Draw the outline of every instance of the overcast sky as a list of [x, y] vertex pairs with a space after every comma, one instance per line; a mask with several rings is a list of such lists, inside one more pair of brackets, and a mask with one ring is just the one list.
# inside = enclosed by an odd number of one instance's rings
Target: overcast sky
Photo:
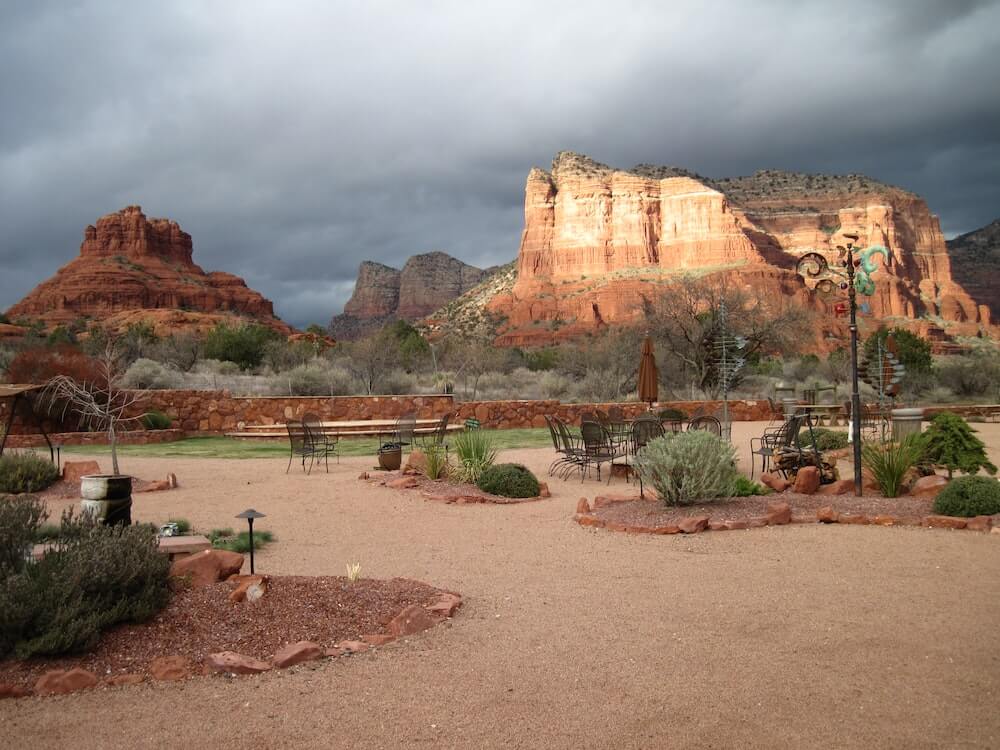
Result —
[[947, 237], [982, 226], [1000, 215], [1000, 2], [885, 0], [881, 2], [616, 2], [262, 2], [34, 2], [0, 6], [0, 310], [12, 304], [77, 253], [85, 225], [130, 203], [177, 221], [194, 237], [194, 260], [207, 269], [234, 272], [274, 301], [278, 314], [294, 324], [328, 321], [350, 295], [358, 262], [369, 258], [399, 267], [410, 254], [439, 249], [482, 267], [514, 258], [523, 221], [523, 182], [532, 164], [547, 167], [556, 151], [568, 148], [621, 168], [644, 162], [677, 165], [711, 176], [747, 174], [762, 168], [841, 173], [860, 172], [920, 193], [939, 216]]

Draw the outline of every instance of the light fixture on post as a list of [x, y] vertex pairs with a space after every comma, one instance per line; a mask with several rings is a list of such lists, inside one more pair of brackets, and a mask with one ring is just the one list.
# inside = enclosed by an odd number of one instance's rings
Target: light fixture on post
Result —
[[266, 517], [266, 515], [251, 508], [237, 514], [236, 518], [243, 518], [247, 520], [249, 529], [250, 572], [252, 576], [255, 573], [254, 560], [254, 550], [253, 523], [255, 519]]

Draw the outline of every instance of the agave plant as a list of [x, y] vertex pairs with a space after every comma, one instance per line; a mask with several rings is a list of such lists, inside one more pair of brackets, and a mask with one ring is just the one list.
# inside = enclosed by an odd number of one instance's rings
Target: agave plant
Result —
[[456, 469], [462, 481], [476, 484], [485, 470], [494, 464], [497, 456], [497, 451], [493, 438], [488, 432], [481, 430], [469, 430], [460, 434], [455, 438], [454, 445], [461, 465]]
[[898, 442], [867, 444], [862, 447], [862, 464], [870, 470], [883, 496], [890, 498], [899, 497], [906, 473], [920, 461], [924, 448], [920, 435], [911, 434]]

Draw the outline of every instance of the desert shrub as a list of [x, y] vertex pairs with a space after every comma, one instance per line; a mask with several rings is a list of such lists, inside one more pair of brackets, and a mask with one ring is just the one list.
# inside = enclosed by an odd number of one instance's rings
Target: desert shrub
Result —
[[316, 359], [306, 364], [298, 366], [269, 378], [269, 391], [274, 395], [328, 396], [349, 395], [359, 393], [362, 386], [347, 369], [339, 366], [332, 366], [322, 359]]
[[123, 386], [127, 388], [140, 389], [174, 389], [182, 387], [183, 380], [179, 373], [156, 361], [149, 359], [141, 358], [135, 360], [129, 367], [123, 378]]
[[178, 534], [187, 534], [191, 529], [191, 525], [189, 520], [184, 518], [169, 518], [168, 522], [176, 524]]
[[6, 369], [6, 378], [9, 383], [44, 383], [56, 375], [65, 375], [79, 382], [94, 382], [100, 378], [98, 362], [70, 344], [62, 344], [49, 348], [31, 348], [22, 350], [11, 360]]
[[520, 464], [498, 464], [485, 469], [479, 479], [476, 485], [485, 492], [504, 497], [516, 498], [535, 497], [539, 494], [540, 486], [536, 477], [527, 468]]
[[569, 393], [571, 388], [571, 382], [567, 377], [557, 372], [551, 371], [541, 372], [538, 383], [542, 396], [547, 399], [561, 399]]
[[1000, 356], [991, 352], [978, 352], [968, 355], [942, 357], [936, 367], [937, 379], [940, 385], [948, 389], [961, 398], [973, 398], [996, 395], [1000, 381]]
[[0, 346], [0, 379], [4, 378], [10, 364], [14, 359], [16, 355], [16, 351], [12, 348], [3, 346]]
[[708, 432], [699, 430], [655, 439], [641, 449], [635, 459], [635, 466], [644, 482], [654, 487], [666, 505], [688, 505], [693, 503], [732, 495], [738, 475], [735, 465], [736, 453], [731, 444]]
[[316, 356], [316, 348], [307, 341], [290, 342], [285, 340], [275, 340], [265, 343], [262, 361], [276, 372], [281, 372], [295, 368], [308, 363]]
[[395, 369], [385, 374], [381, 380], [380, 387], [375, 390], [384, 394], [411, 394], [417, 392], [416, 380], [415, 376], [400, 369]]
[[898, 360], [906, 369], [906, 373], [925, 373], [931, 370], [932, 364], [931, 345], [929, 341], [903, 328], [894, 328], [890, 330], [882, 326], [864, 342], [864, 355], [871, 362], [876, 356], [877, 346], [880, 341], [884, 343], [889, 334], [893, 336], [898, 354]]
[[[815, 440], [815, 448], [820, 451], [836, 450], [846, 448], [849, 444], [847, 432], [814, 427], [812, 431], [812, 436]], [[799, 445], [805, 449], [813, 449], [813, 440], [810, 439], [810, 432], [808, 428], [803, 428], [800, 432], [798, 437]]]
[[862, 464], [870, 470], [883, 496], [890, 498], [898, 497], [903, 488], [904, 479], [908, 471], [920, 461], [924, 451], [923, 441], [916, 435], [909, 435], [901, 441], [883, 444], [879, 443], [869, 443], [862, 446]]
[[435, 444], [428, 444], [423, 447], [426, 461], [425, 464], [425, 473], [429, 480], [436, 480], [447, 476], [450, 467], [447, 460], [447, 454], [443, 446]]
[[236, 363], [242, 370], [249, 370], [261, 365], [267, 344], [278, 339], [279, 335], [274, 330], [260, 324], [247, 324], [235, 326], [220, 323], [208, 333], [204, 343], [204, 352], [206, 357]]
[[559, 350], [552, 348], [545, 348], [526, 352], [524, 355], [524, 362], [526, 367], [532, 371], [546, 371], [551, 370], [558, 364], [559, 356]]
[[967, 476], [954, 479], [937, 494], [933, 507], [934, 512], [941, 515], [970, 517], [1000, 513], [1000, 482], [993, 478], [981, 476]]
[[484, 471], [494, 464], [497, 454], [493, 437], [487, 432], [483, 430], [468, 430], [457, 435], [454, 440], [454, 445], [460, 464], [457, 468], [459, 478], [463, 481], [476, 484]]
[[49, 460], [31, 452], [25, 453], [11, 453], [0, 456], [0, 493], [27, 493], [41, 491], [55, 482], [59, 477], [59, 468]]
[[[156, 530], [149, 525], [103, 526], [86, 517], [75, 518], [69, 512], [63, 516], [59, 538], [41, 560], [31, 563], [24, 561], [12, 571], [0, 577], [0, 657], [12, 653], [19, 658], [81, 652], [95, 646], [102, 630], [118, 623], [144, 621], [163, 608], [169, 599], [167, 557], [158, 553]], [[33, 538], [43, 517], [10, 509], [10, 501], [0, 501], [0, 536]], [[12, 533], [4, 529], [9, 524], [19, 524], [20, 530]]]
[[734, 497], [738, 497], [761, 496], [771, 494], [771, 490], [764, 486], [744, 476], [741, 475], [736, 478], [732, 493]]
[[948, 412], [942, 412], [932, 419], [928, 428], [922, 435], [923, 447], [923, 459], [928, 463], [946, 468], [950, 479], [955, 470], [967, 474], [974, 474], [983, 469], [992, 474], [996, 474], [997, 468], [988, 458], [984, 443], [976, 437], [975, 432], [961, 416]]
[[154, 410], [146, 413], [142, 417], [142, 422], [146, 429], [151, 430], [163, 430], [170, 429], [172, 422], [171, 418], [167, 415], [160, 411]]
[[[27, 564], [26, 553], [36, 540], [36, 531], [49, 516], [44, 502], [33, 496], [20, 496], [0, 495], [0, 588], [7, 577], [20, 571]], [[0, 647], [0, 656], [4, 653]]]
[[[248, 530], [234, 534], [231, 528], [212, 530], [208, 536], [213, 548], [226, 550], [243, 554], [248, 553], [250, 549], [250, 538]], [[267, 544], [276, 540], [272, 532], [264, 530], [254, 530], [254, 549], [259, 550]]]

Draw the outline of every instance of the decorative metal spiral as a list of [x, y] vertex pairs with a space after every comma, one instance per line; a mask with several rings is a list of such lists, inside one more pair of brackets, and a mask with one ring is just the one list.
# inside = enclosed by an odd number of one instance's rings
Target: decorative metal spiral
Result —
[[[828, 296], [847, 289], [848, 277], [847, 270], [831, 267], [825, 256], [817, 252], [809, 252], [799, 258], [796, 268], [797, 273], [807, 280], [815, 279], [812, 289], [821, 295]], [[858, 252], [854, 281], [855, 290], [861, 295], [870, 296], [875, 293], [875, 284], [871, 276], [878, 268], [873, 256], [882, 255], [888, 262], [889, 256], [887, 249], [881, 246], [872, 246]]]

